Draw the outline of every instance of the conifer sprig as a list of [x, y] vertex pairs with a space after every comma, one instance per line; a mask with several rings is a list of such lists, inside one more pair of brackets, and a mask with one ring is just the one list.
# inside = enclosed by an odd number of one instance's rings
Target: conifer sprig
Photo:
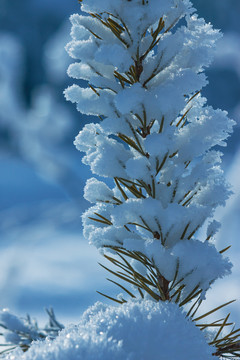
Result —
[[[214, 355], [219, 357], [234, 356], [238, 353], [238, 330], [225, 331], [232, 325], [228, 316], [215, 322], [201, 323], [210, 315], [228, 304], [222, 305], [201, 316], [196, 317], [206, 292], [216, 279], [229, 273], [231, 265], [222, 255], [229, 247], [218, 252], [211, 241], [217, 230], [218, 225], [210, 223], [205, 242], [196, 239], [196, 234], [207, 218], [211, 218], [214, 210], [218, 204], [223, 204], [230, 194], [228, 188], [220, 174], [219, 156], [214, 149], [215, 145], [221, 145], [231, 131], [233, 123], [226, 115], [207, 106], [201, 95], [201, 90], [206, 84], [202, 71], [211, 61], [213, 44], [219, 34], [196, 17], [188, 1], [167, 1], [155, 6], [160, 10], [154, 14], [152, 2], [143, 0], [124, 1], [124, 6], [129, 6], [129, 12], [125, 12], [120, 5], [105, 2], [102, 7], [93, 0], [93, 6], [83, 6], [84, 10], [90, 9], [88, 18], [73, 18], [73, 25], [82, 24], [89, 33], [89, 51], [88, 63], [98, 66], [88, 81], [95, 97], [94, 104], [88, 103], [91, 109], [86, 111], [87, 106], [82, 102], [79, 89], [73, 87], [66, 91], [68, 99], [77, 103], [80, 112], [96, 115], [95, 105], [101, 109], [99, 125], [83, 128], [75, 142], [77, 148], [86, 152], [84, 162], [89, 164], [94, 174], [114, 179], [113, 190], [102, 185], [102, 199], [95, 186], [87, 182], [85, 198], [96, 204], [83, 215], [85, 234], [91, 242], [104, 251], [104, 257], [112, 266], [100, 265], [116, 278], [108, 280], [124, 291], [125, 295], [117, 298], [99, 293], [120, 304], [126, 303], [128, 298], [151, 298], [155, 301], [174, 302], [181, 308], [187, 309], [187, 316], [203, 331], [215, 328], [215, 333], [208, 343], [216, 348]], [[78, 45], [74, 42], [69, 47], [69, 53], [78, 58]], [[186, 254], [192, 257], [193, 266], [187, 263]], [[176, 26], [183, 17], [187, 25]], [[90, 132], [93, 140], [89, 146], [88, 141]], [[116, 154], [108, 157], [107, 150]], [[105, 155], [106, 162], [101, 161]], [[72, 75], [76, 77], [74, 68]]]
[[4, 330], [0, 335], [6, 339], [7, 339], [7, 342], [0, 344], [0, 346], [5, 348], [4, 350], [0, 351], [0, 355], [10, 352], [16, 348], [20, 347], [24, 353], [29, 349], [33, 341], [42, 340], [47, 338], [52, 339], [56, 338], [58, 334], [64, 327], [57, 319], [54, 312], [53, 308], [48, 308], [50, 309], [45, 309], [48, 316], [48, 322], [45, 327], [39, 327], [37, 321], [33, 319], [27, 314], [26, 318], [20, 318], [15, 315], [10, 313], [7, 311], [2, 311], [0, 315], [0, 327]]

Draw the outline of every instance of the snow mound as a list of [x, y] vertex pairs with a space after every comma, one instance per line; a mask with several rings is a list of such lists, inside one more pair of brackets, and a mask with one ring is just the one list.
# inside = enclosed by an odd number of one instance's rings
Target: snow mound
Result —
[[26, 353], [22, 353], [19, 349], [7, 355], [5, 359], [12, 360], [104, 360], [176, 360], [209, 360], [214, 352], [214, 348], [208, 345], [203, 333], [187, 318], [185, 313], [174, 303], [158, 303], [148, 300], [142, 301], [134, 301], [126, 303], [118, 307], [106, 305], [98, 302], [94, 306], [89, 308], [83, 315], [79, 325], [72, 325], [60, 332], [59, 336], [53, 341], [50, 340], [34, 342], [32, 346]]

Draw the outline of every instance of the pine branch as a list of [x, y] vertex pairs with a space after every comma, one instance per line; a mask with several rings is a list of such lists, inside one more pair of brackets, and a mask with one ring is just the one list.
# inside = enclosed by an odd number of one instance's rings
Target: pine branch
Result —
[[[106, 246], [103, 239], [102, 248], [112, 254], [104, 255], [110, 266], [100, 265], [115, 278], [106, 279], [125, 292], [126, 299], [116, 298], [100, 293], [104, 296], [120, 304], [125, 303], [128, 298], [139, 298], [151, 297], [154, 301], [173, 302], [181, 308], [187, 309], [186, 316], [201, 330], [207, 331], [215, 328], [215, 334], [209, 343], [217, 348], [215, 355], [219, 357], [236, 356], [239, 352], [239, 329], [229, 329], [232, 325], [229, 314], [224, 318], [207, 324], [208, 317], [228, 304], [224, 304], [200, 316], [196, 315], [200, 309], [205, 292], [215, 280], [229, 273], [230, 265], [222, 256], [230, 247], [225, 248], [219, 252], [208, 244], [215, 231], [208, 231], [205, 243], [195, 239], [195, 235], [206, 219], [204, 211], [208, 214], [220, 203], [225, 201], [229, 193], [218, 172], [219, 157], [214, 158], [213, 148], [228, 136], [232, 123], [223, 115], [204, 104], [200, 97], [202, 86], [199, 75], [209, 63], [214, 36], [202, 19], [192, 31], [188, 19], [185, 25], [174, 28], [180, 19], [188, 16], [188, 10], [181, 12], [176, 2], [176, 7], [169, 8], [169, 13], [157, 15], [151, 25], [142, 15], [140, 24], [134, 24], [134, 17], [126, 17], [118, 6], [105, 8], [103, 12], [91, 13], [93, 25], [97, 22], [102, 31], [98, 34], [94, 27], [90, 27], [90, 40], [94, 39], [96, 50], [103, 58], [102, 62], [95, 59], [97, 69], [92, 69], [94, 75], [89, 86], [102, 102], [100, 117], [103, 121], [101, 137], [101, 148], [110, 150], [109, 138], [121, 145], [109, 163], [109, 168], [113, 165], [111, 171], [105, 171], [104, 176], [114, 178], [114, 188], [110, 191], [120, 193], [120, 198], [108, 195], [103, 202], [97, 199], [95, 207], [104, 206], [108, 211], [107, 218], [101, 214], [101, 210], [92, 210], [94, 214], [89, 217], [94, 223], [93, 228], [108, 226], [119, 235], [117, 239], [113, 239], [113, 246]], [[101, 167], [108, 168], [108, 163], [98, 166], [98, 159], [107, 154], [99, 147], [96, 152], [98, 140], [94, 138], [86, 153], [85, 162], [91, 166], [94, 173], [101, 177]], [[131, 10], [139, 6], [143, 15], [150, 5], [149, 1], [143, 0], [139, 3], [128, 0], [125, 5]], [[197, 59], [197, 46], [205, 52], [207, 58], [191, 65], [187, 53], [193, 59]], [[121, 226], [111, 220], [111, 211], [115, 208], [120, 217], [122, 208], [124, 221]], [[175, 272], [163, 268], [165, 261], [161, 261], [161, 256], [169, 256]], [[207, 136], [207, 140], [197, 152], [197, 136], [198, 132]], [[196, 251], [199, 256], [195, 267], [187, 264], [187, 256], [195, 256]], [[112, 57], [109, 48], [109, 37], [115, 46], [119, 58]], [[136, 242], [135, 251], [127, 250], [128, 235], [135, 240], [131, 242], [131, 250]], [[218, 198], [214, 195], [214, 176], [219, 187]], [[210, 174], [208, 179], [202, 179], [196, 174]], [[121, 163], [121, 175], [113, 169]], [[204, 268], [205, 257], [209, 268], [209, 274]], [[209, 261], [207, 253], [215, 257], [215, 261]], [[128, 221], [128, 214], [132, 211], [135, 212]], [[111, 129], [112, 117], [117, 118]], [[191, 40], [185, 41], [186, 32]], [[205, 278], [209, 275], [209, 282], [206, 284]], [[105, 82], [111, 85], [101, 87]], [[156, 151], [151, 150], [156, 143]], [[93, 55], [88, 61], [91, 65]], [[193, 81], [189, 79], [192, 71]], [[107, 191], [103, 186], [103, 195]], [[197, 26], [203, 31], [196, 31]], [[74, 96], [69, 96], [76, 103]], [[194, 48], [188, 44], [195, 43]], [[219, 128], [215, 125], [219, 120]]]
[[12, 333], [11, 339], [15, 339], [11, 343], [7, 342], [7, 343], [0, 344], [0, 346], [7, 348], [4, 350], [0, 351], [0, 355], [10, 352], [16, 348], [20, 347], [24, 353], [29, 349], [33, 341], [39, 340], [41, 341], [47, 338], [52, 339], [56, 338], [58, 334], [64, 327], [56, 318], [53, 308], [45, 309], [48, 316], [48, 322], [44, 328], [39, 328], [38, 324], [34, 319], [33, 321], [28, 314], [25, 319], [19, 318], [12, 314], [7, 311], [2, 311], [0, 315], [0, 327], [4, 330], [0, 335], [4, 337], [8, 335], [8, 333]]

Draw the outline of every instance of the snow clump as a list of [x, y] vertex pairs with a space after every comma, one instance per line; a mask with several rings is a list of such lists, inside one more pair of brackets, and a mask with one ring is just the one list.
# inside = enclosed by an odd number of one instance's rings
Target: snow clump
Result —
[[213, 358], [214, 347], [208, 345], [203, 333], [196, 327], [192, 321], [186, 318], [186, 314], [175, 303], [156, 303], [150, 300], [143, 301], [132, 301], [118, 307], [97, 303], [86, 311], [81, 318], [79, 325], [72, 325], [63, 330], [55, 340], [40, 341], [33, 343], [31, 347], [26, 353], [22, 353], [19, 349], [14, 351], [10, 354], [6, 355], [5, 360], [110, 360], [177, 360], [208, 360]]

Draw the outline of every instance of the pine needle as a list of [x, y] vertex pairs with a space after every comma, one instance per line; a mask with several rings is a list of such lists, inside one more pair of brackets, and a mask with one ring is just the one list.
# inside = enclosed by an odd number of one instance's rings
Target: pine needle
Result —
[[206, 317], [215, 312], [228, 305], [236, 301], [237, 300], [232, 300], [219, 306], [200, 316], [192, 320], [194, 321], [198, 321]]
[[108, 299], [109, 299], [120, 304], [122, 304], [126, 302], [127, 302], [127, 301], [123, 299], [121, 300], [116, 299], [101, 292], [97, 291], [96, 290], [97, 293], [107, 298]]
[[106, 279], [110, 282], [111, 282], [119, 287], [123, 290], [129, 295], [133, 298], [136, 298], [136, 296], [134, 295], [127, 289], [122, 285], [108, 278]]

